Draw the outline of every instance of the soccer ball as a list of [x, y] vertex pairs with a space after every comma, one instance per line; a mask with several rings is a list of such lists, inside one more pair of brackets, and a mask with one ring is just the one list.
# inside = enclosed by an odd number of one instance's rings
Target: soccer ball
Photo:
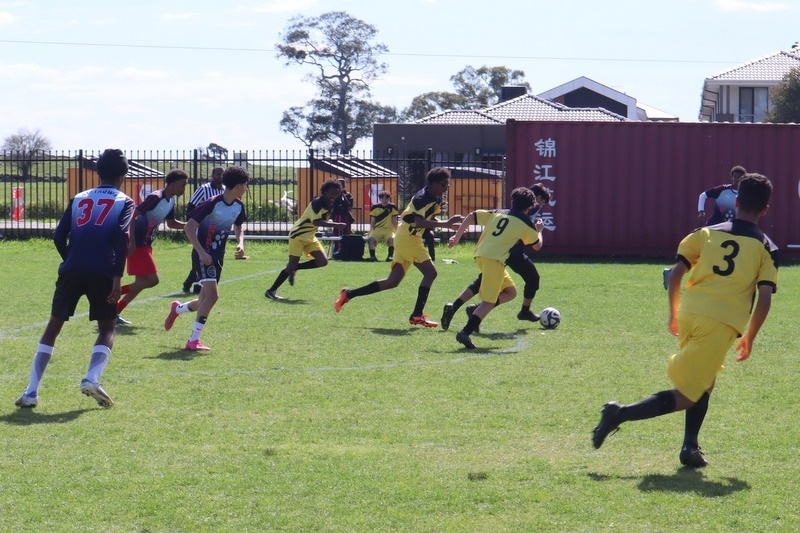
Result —
[[541, 311], [540, 316], [540, 323], [544, 329], [555, 329], [560, 323], [560, 312], [556, 309], [552, 307], [547, 307]]

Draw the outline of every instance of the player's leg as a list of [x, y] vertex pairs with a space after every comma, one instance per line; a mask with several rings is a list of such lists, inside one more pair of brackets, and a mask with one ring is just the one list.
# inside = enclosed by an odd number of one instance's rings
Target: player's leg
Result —
[[516, 273], [521, 276], [524, 282], [522, 307], [517, 316], [518, 320], [525, 320], [535, 322], [539, 320], [539, 316], [530, 310], [531, 305], [534, 297], [539, 288], [540, 278], [538, 271], [532, 261], [523, 253], [512, 253], [509, 257], [506, 263], [509, 268]]
[[289, 258], [286, 266], [278, 275], [273, 283], [265, 292], [265, 297], [274, 300], [282, 300], [283, 298], [277, 294], [277, 289], [288, 279], [290, 280], [290, 284], [294, 285], [294, 275], [298, 267], [300, 259], [300, 252], [290, 252]]
[[388, 248], [386, 262], [390, 262], [393, 260], [394, 254], [394, 238], [395, 237], [391, 236], [387, 239], [387, 244]]
[[406, 262], [392, 262], [389, 275], [383, 279], [371, 282], [365, 285], [355, 289], [350, 289], [346, 287], [341, 290], [337, 299], [334, 304], [334, 308], [336, 312], [340, 312], [343, 306], [353, 298], [372, 294], [397, 287], [405, 276], [406, 270], [410, 267], [410, 263]]
[[367, 242], [369, 253], [369, 261], [375, 262], [377, 261], [376, 252], [377, 240], [374, 235], [374, 231], [368, 236]]
[[102, 407], [111, 407], [114, 402], [100, 383], [101, 376], [109, 361], [115, 338], [116, 304], [108, 302], [107, 296], [110, 292], [113, 281], [109, 278], [102, 278], [93, 283], [87, 291], [87, 297], [90, 306], [89, 319], [97, 322], [98, 334], [91, 352], [90, 360], [86, 374], [80, 385], [80, 389], [83, 394], [93, 398]]
[[438, 327], [438, 323], [429, 319], [424, 310], [430, 291], [432, 285], [438, 275], [438, 273], [431, 258], [424, 261], [414, 263], [418, 270], [422, 273], [423, 277], [418, 288], [418, 292], [415, 306], [409, 319], [409, 323], [413, 325], [421, 325], [427, 327]]
[[466, 288], [462, 292], [452, 303], [447, 303], [444, 305], [442, 317], [440, 321], [440, 324], [443, 330], [447, 331], [454, 315], [460, 307], [473, 298], [480, 288], [481, 276], [480, 273], [477, 278]]

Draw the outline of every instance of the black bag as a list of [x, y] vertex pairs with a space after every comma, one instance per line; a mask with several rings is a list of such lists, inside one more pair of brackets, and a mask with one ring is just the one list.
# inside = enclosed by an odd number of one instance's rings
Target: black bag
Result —
[[334, 259], [345, 261], [361, 261], [363, 258], [365, 247], [365, 242], [362, 235], [344, 235], [338, 243], [338, 247], [336, 251], [333, 255]]

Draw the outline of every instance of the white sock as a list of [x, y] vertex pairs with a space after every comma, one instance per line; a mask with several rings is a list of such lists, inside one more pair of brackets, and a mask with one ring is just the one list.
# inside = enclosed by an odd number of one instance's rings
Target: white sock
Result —
[[99, 383], [102, 373], [106, 366], [111, 354], [111, 349], [104, 345], [96, 345], [93, 347], [89, 367], [85, 379], [93, 383]]
[[54, 349], [54, 347], [42, 344], [38, 344], [35, 354], [34, 353], [30, 377], [30, 381], [25, 393], [28, 394], [34, 393], [38, 394], [38, 389], [45, 370], [52, 356]]
[[194, 328], [192, 334], [189, 340], [189, 342], [199, 341], [205, 324], [195, 321]]

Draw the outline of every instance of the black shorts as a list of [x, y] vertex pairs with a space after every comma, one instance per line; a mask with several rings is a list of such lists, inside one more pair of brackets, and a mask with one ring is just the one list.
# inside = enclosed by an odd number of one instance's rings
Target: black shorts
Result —
[[192, 255], [192, 261], [197, 277], [196, 282], [200, 283], [204, 281], [213, 279], [219, 282], [223, 266], [223, 256], [218, 256], [212, 255], [212, 261], [210, 265], [205, 265], [200, 261], [198, 253], [193, 248]]
[[89, 320], [94, 321], [113, 320], [117, 315], [117, 303], [108, 303], [108, 297], [112, 290], [113, 284], [112, 278], [91, 272], [70, 272], [68, 273], [60, 274], [57, 280], [51, 308], [51, 316], [67, 321], [74, 313], [80, 298], [85, 295], [89, 303]]

